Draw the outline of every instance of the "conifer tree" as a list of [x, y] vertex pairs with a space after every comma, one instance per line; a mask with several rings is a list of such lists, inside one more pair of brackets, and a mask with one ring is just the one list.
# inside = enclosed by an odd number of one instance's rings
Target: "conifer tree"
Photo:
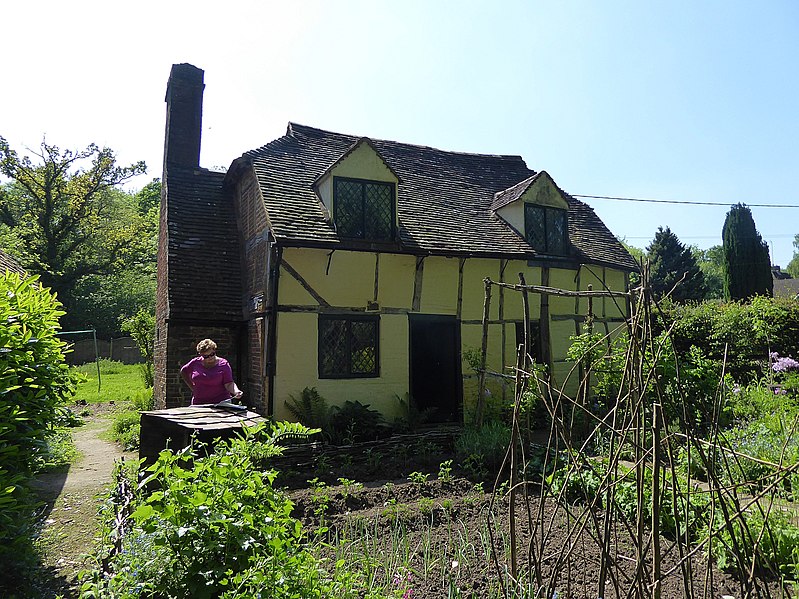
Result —
[[654, 239], [647, 248], [647, 254], [650, 264], [650, 282], [652, 293], [657, 297], [662, 297], [668, 293], [673, 300], [680, 302], [703, 299], [706, 291], [705, 287], [704, 276], [690, 248], [682, 244], [674, 233], [668, 228], [659, 227]]
[[762, 239], [757, 230], [749, 207], [740, 203], [731, 207], [726, 217], [722, 233], [724, 261], [724, 288], [725, 298], [729, 300], [743, 300], [758, 295], [772, 296], [773, 292], [773, 283], [768, 246]]

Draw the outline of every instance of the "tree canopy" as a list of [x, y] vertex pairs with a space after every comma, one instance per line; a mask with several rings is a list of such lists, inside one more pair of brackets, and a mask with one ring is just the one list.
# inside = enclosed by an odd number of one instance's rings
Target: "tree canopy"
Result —
[[704, 276], [690, 248], [682, 244], [674, 233], [668, 228], [659, 227], [654, 239], [647, 248], [647, 256], [650, 262], [650, 281], [652, 292], [656, 297], [662, 297], [668, 294], [674, 301], [681, 302], [704, 299], [706, 290]]
[[743, 300], [759, 295], [771, 296], [773, 292], [773, 283], [768, 246], [762, 239], [757, 230], [749, 207], [739, 203], [731, 207], [726, 217], [722, 233], [724, 266], [724, 291], [726, 299]]
[[703, 250], [695, 246], [691, 246], [691, 250], [704, 276], [705, 288], [705, 294], [704, 299], [724, 299], [724, 278], [723, 255], [723, 249], [721, 245], [715, 245]]
[[[105, 287], [105, 294], [113, 293], [121, 278], [145, 278], [148, 289], [154, 270], [157, 223], [157, 198], [160, 194], [160, 183], [156, 180], [134, 195], [124, 192], [120, 186], [146, 171], [143, 161], [120, 167], [112, 150], [91, 144], [80, 151], [63, 150], [44, 141], [30, 156], [21, 156], [0, 136], [0, 173], [9, 180], [0, 186], [0, 241], [30, 273], [40, 276], [41, 283], [54, 291], [67, 310], [64, 327], [97, 325], [98, 289]], [[105, 325], [112, 332], [119, 331], [119, 322]], [[139, 306], [131, 306], [128, 316], [135, 313]], [[153, 294], [149, 289], [138, 295]]]
[[794, 238], [793, 245], [795, 249], [793, 256], [791, 260], [786, 267], [786, 271], [794, 278], [799, 278], [799, 234], [796, 234]]

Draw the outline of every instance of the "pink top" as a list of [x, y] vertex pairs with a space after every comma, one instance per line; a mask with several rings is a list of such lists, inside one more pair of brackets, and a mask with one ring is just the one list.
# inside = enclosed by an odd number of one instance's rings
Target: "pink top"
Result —
[[181, 375], [188, 374], [192, 383], [193, 392], [192, 405], [217, 403], [232, 396], [223, 385], [233, 382], [232, 370], [228, 361], [223, 358], [217, 357], [216, 362], [213, 366], [205, 367], [202, 358], [198, 356], [191, 360], [181, 368]]

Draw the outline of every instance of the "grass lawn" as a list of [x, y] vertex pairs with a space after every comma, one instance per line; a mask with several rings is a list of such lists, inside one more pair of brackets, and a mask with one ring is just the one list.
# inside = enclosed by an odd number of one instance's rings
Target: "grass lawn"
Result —
[[116, 403], [133, 402], [149, 395], [153, 392], [145, 387], [140, 364], [127, 365], [107, 360], [100, 360], [100, 388], [98, 394], [98, 379], [97, 364], [93, 362], [73, 368], [86, 379], [79, 383], [74, 399], [77, 402], [84, 400], [88, 403], [108, 402], [112, 401]]

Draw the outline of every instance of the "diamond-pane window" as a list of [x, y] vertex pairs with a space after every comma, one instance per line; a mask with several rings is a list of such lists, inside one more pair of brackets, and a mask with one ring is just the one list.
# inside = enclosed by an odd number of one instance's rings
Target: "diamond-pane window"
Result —
[[334, 220], [339, 235], [343, 237], [370, 240], [391, 240], [394, 236], [395, 206], [395, 186], [391, 183], [334, 177]]
[[527, 203], [525, 207], [525, 234], [527, 242], [538, 252], [545, 254], [564, 255], [568, 254], [568, 239], [567, 210]]
[[319, 317], [319, 378], [345, 378], [378, 377], [378, 318], [370, 316], [327, 315]]

